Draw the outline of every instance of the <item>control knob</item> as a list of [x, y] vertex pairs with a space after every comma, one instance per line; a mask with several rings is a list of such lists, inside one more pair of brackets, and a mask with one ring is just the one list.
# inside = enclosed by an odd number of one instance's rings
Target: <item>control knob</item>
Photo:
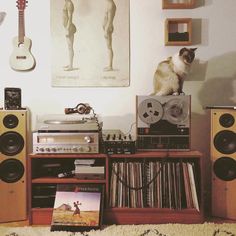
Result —
[[89, 136], [85, 136], [84, 139], [86, 143], [91, 143], [92, 141], [91, 137]]

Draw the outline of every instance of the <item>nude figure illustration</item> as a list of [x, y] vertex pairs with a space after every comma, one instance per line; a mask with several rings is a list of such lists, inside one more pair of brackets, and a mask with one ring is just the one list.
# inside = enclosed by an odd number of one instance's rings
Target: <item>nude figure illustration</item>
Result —
[[105, 66], [104, 71], [112, 71], [113, 69], [113, 57], [114, 55], [112, 45], [112, 36], [114, 28], [113, 25], [113, 21], [115, 16], [116, 10], [116, 6], [113, 0], [105, 0], [106, 2], [105, 12], [103, 24], [104, 35], [106, 42], [108, 53], [108, 63], [106, 67]]
[[69, 59], [69, 64], [64, 67], [65, 72], [66, 71], [70, 71], [74, 69], [73, 67], [74, 51], [73, 45], [74, 43], [74, 35], [77, 30], [76, 27], [72, 21], [73, 17], [74, 7], [72, 0], [65, 0], [65, 3], [63, 9], [63, 25], [65, 30], [65, 34], [68, 47]]

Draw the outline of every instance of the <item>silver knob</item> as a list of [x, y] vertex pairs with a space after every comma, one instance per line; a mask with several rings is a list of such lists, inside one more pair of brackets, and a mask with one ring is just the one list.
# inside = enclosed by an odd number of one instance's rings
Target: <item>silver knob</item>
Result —
[[84, 139], [87, 143], [91, 143], [91, 141], [92, 141], [90, 136], [85, 136]]
[[85, 147], [84, 148], [85, 153], [86, 152], [90, 152], [91, 151], [91, 147], [87, 146]]

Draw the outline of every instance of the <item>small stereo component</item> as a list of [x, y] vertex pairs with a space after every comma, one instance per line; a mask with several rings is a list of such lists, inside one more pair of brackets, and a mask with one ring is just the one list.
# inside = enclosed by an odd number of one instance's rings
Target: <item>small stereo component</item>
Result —
[[21, 89], [19, 88], [13, 88], [8, 87], [4, 89], [4, 96], [5, 106], [5, 110], [18, 110], [22, 109], [21, 106]]
[[179, 150], [186, 151], [190, 150], [190, 95], [186, 95], [176, 96], [171, 95], [169, 96], [137, 96], [136, 99], [137, 112], [136, 116], [137, 122], [137, 150], [147, 150], [151, 151], [162, 150], [168, 150], [172, 151]]
[[83, 132], [79, 132], [74, 131], [70, 132], [33, 132], [33, 152], [36, 153], [98, 153], [99, 151], [99, 133], [97, 132], [89, 132], [91, 133]]
[[34, 184], [32, 187], [32, 207], [35, 208], [39, 207], [46, 208], [51, 208], [54, 206], [56, 190], [57, 190], [57, 185], [55, 184]]
[[129, 135], [125, 135], [122, 131], [118, 130], [104, 130], [103, 133], [103, 149], [104, 153], [111, 154], [131, 154], [135, 153], [136, 149], [136, 145], [135, 142], [130, 134]]

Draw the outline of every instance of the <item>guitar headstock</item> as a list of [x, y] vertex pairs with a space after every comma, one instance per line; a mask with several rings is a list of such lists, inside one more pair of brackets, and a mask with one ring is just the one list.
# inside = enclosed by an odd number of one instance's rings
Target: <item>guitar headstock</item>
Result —
[[17, 5], [17, 8], [20, 10], [24, 10], [26, 8], [28, 1], [26, 0], [18, 0], [16, 1]]

